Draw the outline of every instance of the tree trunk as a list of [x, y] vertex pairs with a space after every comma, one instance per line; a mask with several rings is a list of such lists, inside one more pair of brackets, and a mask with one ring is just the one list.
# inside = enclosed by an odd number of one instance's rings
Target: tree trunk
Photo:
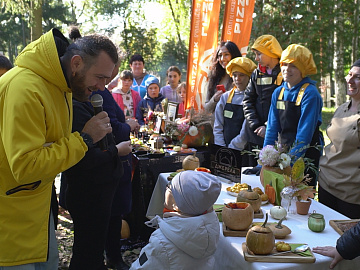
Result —
[[174, 11], [171, 1], [172, 0], [168, 0], [168, 2], [171, 12], [175, 25], [176, 29], [176, 32], [177, 34], [180, 47], [182, 47], [183, 46], [180, 33], [179, 26], [179, 21], [176, 17]]
[[342, 36], [344, 32], [344, 14], [342, 10], [343, 5], [342, 0], [337, 0], [334, 6], [335, 15], [334, 20], [335, 29], [334, 34], [334, 42], [335, 46], [334, 51], [334, 62], [335, 84], [335, 91], [336, 101], [335, 105], [337, 107], [346, 101], [346, 93], [345, 84], [346, 86], [344, 75], [344, 40]]
[[358, 46], [358, 34], [359, 14], [359, 0], [354, 0], [354, 17], [353, 28], [352, 47], [352, 63], [353, 63], [357, 60]]
[[31, 1], [30, 5], [31, 9], [30, 12], [31, 34], [31, 41], [33, 41], [39, 38], [42, 34], [42, 9], [41, 2], [39, 3], [35, 3], [35, 1]]

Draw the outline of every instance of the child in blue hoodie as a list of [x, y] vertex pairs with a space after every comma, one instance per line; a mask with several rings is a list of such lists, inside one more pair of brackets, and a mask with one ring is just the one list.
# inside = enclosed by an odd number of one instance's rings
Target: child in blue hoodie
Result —
[[139, 125], [144, 125], [144, 119], [147, 115], [149, 111], [158, 112], [162, 112], [163, 110], [161, 102], [165, 97], [160, 93], [160, 87], [159, 80], [154, 77], [150, 77], [145, 81], [145, 85], [147, 90], [147, 94], [138, 104], [138, 106], [136, 112], [136, 118], [138, 121]]

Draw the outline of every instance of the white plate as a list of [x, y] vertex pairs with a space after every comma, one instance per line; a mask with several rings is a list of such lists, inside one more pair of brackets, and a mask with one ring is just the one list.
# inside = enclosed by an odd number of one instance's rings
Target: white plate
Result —
[[270, 201], [268, 200], [264, 201], [261, 201], [261, 204], [264, 205], [268, 203]]
[[238, 193], [229, 191], [227, 189], [227, 193], [232, 196], [237, 197], [238, 195]]

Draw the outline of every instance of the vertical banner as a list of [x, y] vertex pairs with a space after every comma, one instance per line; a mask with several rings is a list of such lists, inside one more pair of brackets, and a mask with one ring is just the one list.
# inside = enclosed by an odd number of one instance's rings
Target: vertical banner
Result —
[[236, 44], [239, 48], [244, 57], [247, 53], [247, 49], [250, 37], [252, 27], [253, 15], [255, 0], [226, 0], [224, 16], [222, 33], [221, 40], [226, 41], [230, 40]]
[[187, 80], [187, 92], [185, 108], [194, 107], [195, 110], [202, 109], [205, 102], [207, 87], [207, 79], [212, 56], [217, 47], [218, 39], [218, 32], [220, 8], [221, 0], [193, 0], [192, 7], [191, 25], [188, 60], [187, 67], [188, 65]]

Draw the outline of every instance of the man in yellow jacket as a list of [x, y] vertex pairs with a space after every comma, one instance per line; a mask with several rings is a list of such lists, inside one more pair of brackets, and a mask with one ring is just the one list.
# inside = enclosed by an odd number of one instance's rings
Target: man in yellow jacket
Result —
[[73, 166], [84, 157], [85, 152], [112, 130], [107, 113], [101, 112], [88, 121], [81, 133], [77, 132], [71, 133], [73, 113], [72, 96], [83, 101], [87, 101], [92, 91], [105, 88], [105, 81], [110, 77], [118, 59], [117, 49], [108, 38], [98, 35], [86, 36], [70, 45], [66, 39], [57, 29], [53, 29], [28, 45], [16, 59], [16, 66], [0, 78], [0, 270], [11, 268], [12, 269], [58, 269], [58, 257], [53, 218], [58, 213], [51, 211], [52, 188], [55, 176]]

